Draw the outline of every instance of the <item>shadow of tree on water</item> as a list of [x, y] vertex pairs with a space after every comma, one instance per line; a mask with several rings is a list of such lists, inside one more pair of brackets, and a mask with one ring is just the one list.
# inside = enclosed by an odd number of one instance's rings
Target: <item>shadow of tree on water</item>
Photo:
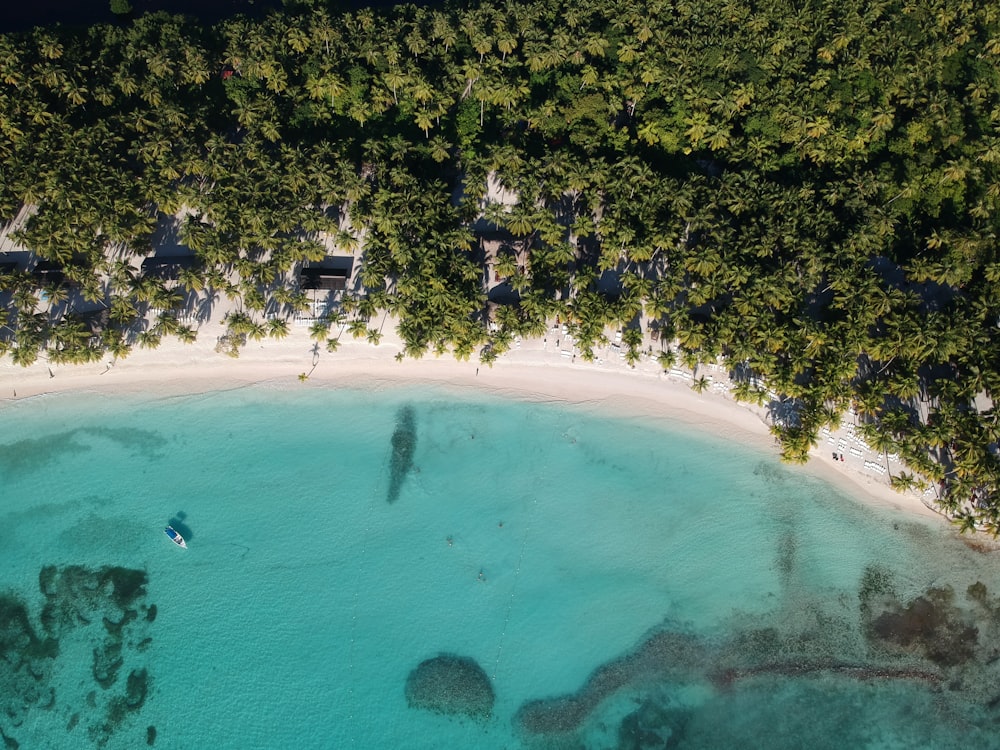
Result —
[[415, 412], [412, 406], [403, 406], [397, 414], [396, 426], [391, 438], [390, 481], [386, 499], [390, 504], [395, 502], [399, 497], [403, 483], [413, 466], [413, 458], [416, 446], [416, 425]]

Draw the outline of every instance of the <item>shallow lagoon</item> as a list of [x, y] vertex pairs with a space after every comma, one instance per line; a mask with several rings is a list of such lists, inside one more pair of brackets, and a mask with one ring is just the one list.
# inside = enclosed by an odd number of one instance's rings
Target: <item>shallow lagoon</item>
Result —
[[[304, 747], [498, 748], [793, 747], [990, 747], [999, 722], [1000, 562], [965, 545], [941, 525], [865, 507], [775, 459], [732, 442], [648, 423], [607, 419], [580, 409], [409, 389], [374, 391], [258, 388], [184, 397], [52, 396], [7, 405], [0, 457], [5, 541], [0, 575], [4, 660], [0, 665], [0, 730], [26, 747]], [[421, 663], [444, 654], [448, 657], [413, 708], [406, 682]], [[447, 665], [472, 662], [486, 678], [483, 683], [447, 675]], [[161, 532], [168, 521], [186, 534], [190, 550], [176, 549]]]

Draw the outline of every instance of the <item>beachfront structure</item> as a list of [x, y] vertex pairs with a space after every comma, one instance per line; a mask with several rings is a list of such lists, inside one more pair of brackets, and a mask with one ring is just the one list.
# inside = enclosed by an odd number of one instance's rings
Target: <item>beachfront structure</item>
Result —
[[195, 268], [199, 266], [198, 258], [193, 255], [172, 255], [170, 256], [152, 256], [144, 259], [141, 265], [141, 272], [143, 276], [151, 276], [166, 281], [177, 281], [180, 277], [182, 271]]
[[31, 271], [32, 276], [40, 286], [58, 286], [67, 281], [67, 279], [64, 267], [57, 263], [50, 261], [40, 261]]
[[[140, 16], [125, 28], [53, 29], [0, 39], [0, 223], [0, 250], [8, 238], [81, 282], [81, 296], [115, 310], [103, 345], [155, 345], [158, 334], [174, 332], [181, 293], [135, 270], [156, 239], [157, 216], [178, 216], [177, 239], [202, 265], [178, 278], [212, 310], [223, 294], [242, 312], [233, 319], [252, 336], [266, 331], [261, 317], [307, 308], [303, 286], [335, 298], [341, 285], [355, 293], [344, 305], [352, 334], [377, 341], [386, 311], [392, 311], [406, 357], [445, 351], [491, 363], [516, 341], [561, 318], [585, 361], [610, 328], [623, 330], [622, 342], [656, 327], [664, 360], [742, 367], [797, 406], [798, 421], [774, 425], [788, 459], [800, 461], [851, 405], [872, 435], [930, 481], [946, 481], [951, 508], [974, 496], [1000, 497], [999, 421], [980, 396], [996, 397], [1000, 356], [997, 302], [1000, 162], [994, 115], [1000, 95], [996, 17], [988, 2], [942, 17], [941, 24], [908, 23], [927, 9], [911, 3], [906, 13], [854, 12], [835, 0], [817, 0], [809, 30], [788, 3], [755, 7], [712, 0], [675, 7], [659, 2], [575, 4], [538, 1], [431, 10], [411, 6], [332, 17], [326, 3], [297, 2], [263, 20], [234, 17], [209, 32], [183, 17]], [[77, 304], [40, 304], [30, 273], [2, 275], [8, 350], [28, 365], [42, 354]], [[524, 245], [487, 268], [474, 252], [476, 226], [507, 231]], [[359, 269], [323, 271], [324, 233], [359, 251]], [[158, 329], [144, 328], [147, 309], [164, 310]], [[226, 60], [240, 75], [216, 74]], [[46, 303], [67, 292], [50, 287]]]
[[354, 265], [354, 256], [328, 256], [318, 263], [304, 266], [299, 275], [299, 285], [302, 290], [315, 290], [341, 292], [345, 291], [352, 276]]

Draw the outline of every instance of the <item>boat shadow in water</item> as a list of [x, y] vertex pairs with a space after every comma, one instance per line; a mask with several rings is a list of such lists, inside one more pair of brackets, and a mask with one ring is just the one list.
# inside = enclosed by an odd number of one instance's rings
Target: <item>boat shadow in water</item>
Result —
[[397, 413], [395, 429], [391, 438], [390, 477], [389, 486], [386, 499], [390, 504], [395, 502], [399, 497], [403, 483], [413, 466], [413, 457], [416, 445], [416, 422], [414, 409], [410, 406], [404, 406]]
[[191, 541], [195, 536], [189, 525], [185, 523], [187, 516], [184, 511], [178, 511], [175, 515], [168, 520], [166, 525], [171, 527], [183, 537], [185, 541]]

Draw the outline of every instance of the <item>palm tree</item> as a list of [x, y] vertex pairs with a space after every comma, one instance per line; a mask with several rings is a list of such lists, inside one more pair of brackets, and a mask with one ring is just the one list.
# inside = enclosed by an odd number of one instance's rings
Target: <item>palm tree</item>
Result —
[[321, 319], [313, 322], [310, 326], [310, 338], [318, 342], [325, 341], [329, 332], [330, 322], [328, 319]]
[[290, 331], [287, 319], [281, 318], [269, 318], [267, 322], [267, 335], [272, 338], [277, 339], [281, 339], [287, 337], [290, 333]]
[[890, 485], [899, 492], [905, 492], [919, 488], [920, 483], [912, 473], [902, 472], [897, 475], [890, 477]]
[[155, 349], [159, 346], [162, 336], [160, 332], [154, 329], [147, 329], [138, 333], [137, 338], [137, 342], [141, 348]]

